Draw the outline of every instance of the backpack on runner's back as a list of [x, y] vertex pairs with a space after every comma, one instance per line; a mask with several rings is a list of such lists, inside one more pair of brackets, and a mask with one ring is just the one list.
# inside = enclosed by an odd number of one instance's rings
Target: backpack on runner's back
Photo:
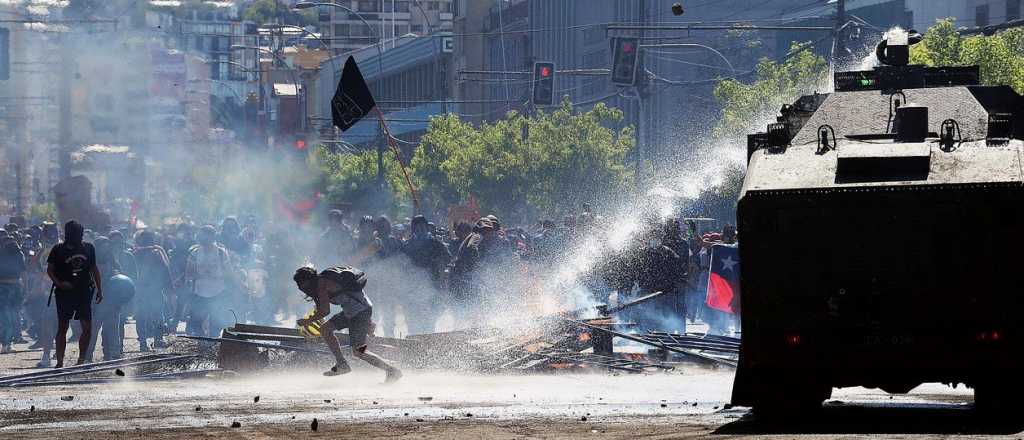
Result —
[[333, 267], [323, 270], [320, 275], [329, 279], [342, 287], [345, 292], [355, 292], [362, 291], [367, 282], [367, 277], [361, 269], [340, 266], [338, 267]]

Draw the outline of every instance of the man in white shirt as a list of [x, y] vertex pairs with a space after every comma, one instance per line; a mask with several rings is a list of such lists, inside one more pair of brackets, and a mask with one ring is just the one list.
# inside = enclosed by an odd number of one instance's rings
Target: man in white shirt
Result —
[[198, 245], [192, 248], [187, 259], [186, 280], [191, 283], [193, 292], [186, 332], [193, 335], [220, 337], [220, 331], [230, 323], [227, 302], [226, 284], [233, 273], [231, 269], [229, 253], [216, 242], [216, 229], [209, 224], [201, 228], [197, 236]]

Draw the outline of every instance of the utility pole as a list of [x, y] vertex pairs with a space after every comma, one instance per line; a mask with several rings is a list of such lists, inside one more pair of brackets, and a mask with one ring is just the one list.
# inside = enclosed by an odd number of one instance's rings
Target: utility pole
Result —
[[[641, 57], [638, 62], [639, 64], [637, 79], [635, 90], [637, 96], [635, 110], [633, 119], [635, 128], [635, 149], [636, 153], [635, 172], [635, 183], [637, 192], [640, 193], [643, 187], [643, 166], [646, 155], [644, 139], [643, 133], [647, 127], [641, 128], [643, 121], [642, 115], [646, 98], [646, 81], [647, 77], [642, 57], [637, 46], [637, 57]], [[645, 34], [645, 29], [643, 28], [647, 23], [647, 16], [646, 12], [647, 0], [640, 0], [638, 3], [638, 17], [641, 27], [638, 31], [639, 35], [639, 40], [643, 41]]]
[[382, 120], [379, 124], [379, 129], [380, 135], [377, 147], [377, 187], [381, 194], [384, 194], [385, 183], [384, 164], [384, 152], [387, 139], [386, 140], [387, 133], [384, 126], [384, 122]]
[[[26, 192], [25, 187], [27, 179], [26, 172], [26, 162], [29, 152], [26, 133], [27, 127], [26, 101], [22, 99], [16, 99], [13, 104], [15, 109], [13, 113], [13, 119], [8, 121], [9, 126], [13, 128], [13, 146], [10, 150], [14, 153], [15, 168], [14, 172], [16, 181], [15, 202], [15, 211], [17, 215], [25, 215]], [[10, 42], [8, 52], [9, 60], [24, 61], [24, 56], [26, 40], [23, 29], [10, 33]], [[12, 75], [11, 79], [15, 93], [22, 90], [27, 90], [26, 78], [22, 75]]]
[[71, 88], [72, 72], [75, 67], [75, 62], [73, 58], [74, 51], [70, 49], [71, 39], [65, 33], [60, 40], [61, 66], [59, 85], [59, 103], [60, 107], [59, 116], [59, 176], [61, 180], [71, 178], [71, 153], [72, 131], [72, 105]]
[[[842, 29], [846, 22], [846, 0], [837, 0], [837, 10], [834, 31], [834, 37], [835, 55], [837, 58], [843, 56], [846, 52], [845, 41], [841, 36]], [[833, 60], [834, 64], [837, 60]]]

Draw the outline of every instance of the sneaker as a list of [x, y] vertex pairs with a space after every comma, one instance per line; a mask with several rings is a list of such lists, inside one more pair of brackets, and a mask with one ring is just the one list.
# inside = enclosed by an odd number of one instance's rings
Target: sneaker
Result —
[[43, 347], [42, 341], [37, 341], [28, 347], [28, 349], [32, 350], [44, 348]]
[[329, 377], [342, 375], [351, 372], [351, 369], [349, 365], [345, 363], [339, 363], [333, 367], [329, 370], [322, 374]]
[[391, 384], [396, 382], [404, 375], [399, 369], [394, 367], [390, 367], [390, 368], [386, 370], [387, 373], [385, 381], [385, 384]]
[[64, 361], [60, 359], [59, 358], [54, 366], [55, 369], [60, 369], [64, 367], [63, 362]]
[[16, 344], [24, 344], [28, 343], [27, 339], [26, 341], [22, 336], [16, 336], [13, 342]]
[[37, 368], [48, 368], [52, 366], [52, 361], [48, 358], [44, 358], [39, 361], [36, 365]]
[[12, 344], [2, 344], [4, 345], [0, 345], [0, 354], [8, 354], [14, 352]]

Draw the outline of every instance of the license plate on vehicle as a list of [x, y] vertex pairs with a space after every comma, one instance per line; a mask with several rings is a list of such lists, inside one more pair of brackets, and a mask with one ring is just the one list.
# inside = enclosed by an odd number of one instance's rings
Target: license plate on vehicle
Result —
[[873, 334], [869, 335], [865, 335], [863, 339], [863, 344], [869, 346], [902, 346], [914, 344], [915, 340], [914, 335], [904, 334]]

